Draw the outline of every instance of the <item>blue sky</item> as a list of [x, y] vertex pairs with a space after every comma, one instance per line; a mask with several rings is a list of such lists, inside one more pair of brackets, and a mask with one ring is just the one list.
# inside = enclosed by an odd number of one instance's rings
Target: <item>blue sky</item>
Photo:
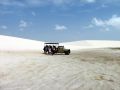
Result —
[[88, 40], [120, 40], [120, 4], [119, 6], [120, 0], [0, 0], [0, 34], [2, 35], [6, 35], [24, 38], [30, 39], [37, 40], [52, 42], [63, 42], [67, 41]]

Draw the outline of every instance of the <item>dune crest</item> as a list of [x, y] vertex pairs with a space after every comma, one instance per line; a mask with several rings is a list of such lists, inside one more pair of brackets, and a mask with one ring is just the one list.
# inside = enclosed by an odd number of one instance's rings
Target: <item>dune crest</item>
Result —
[[42, 47], [44, 44], [44, 42], [40, 41], [31, 40], [25, 39], [14, 37], [8, 36], [0, 35], [0, 51], [38, 51], [42, 50], [43, 47]]
[[83, 40], [79, 41], [76, 41], [63, 43], [61, 44], [66, 46], [66, 48], [71, 48], [71, 50], [76, 50], [83, 49], [87, 49], [100, 48], [109, 48], [120, 47], [120, 41], [104, 40]]
[[[19, 38], [15, 37], [9, 36], [0, 35], [0, 51], [42, 51], [42, 50], [44, 46], [44, 42], [42, 41], [38, 41], [26, 39]], [[95, 48], [109, 48], [109, 47], [111, 48], [116, 47], [120, 47], [120, 41], [116, 41], [104, 40], [83, 40], [79, 41], [75, 41], [71, 42], [60, 43], [60, 45], [64, 45], [66, 49], [67, 48], [68, 48], [72, 50], [88, 49]]]

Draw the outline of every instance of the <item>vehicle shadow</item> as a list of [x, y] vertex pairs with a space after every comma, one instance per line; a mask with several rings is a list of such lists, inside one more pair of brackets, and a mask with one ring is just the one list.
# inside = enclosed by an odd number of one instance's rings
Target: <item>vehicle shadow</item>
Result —
[[60, 53], [52, 54], [47, 54], [43, 53], [41, 54], [48, 55], [53, 55], [51, 56], [58, 55], [66, 55], [64, 53]]

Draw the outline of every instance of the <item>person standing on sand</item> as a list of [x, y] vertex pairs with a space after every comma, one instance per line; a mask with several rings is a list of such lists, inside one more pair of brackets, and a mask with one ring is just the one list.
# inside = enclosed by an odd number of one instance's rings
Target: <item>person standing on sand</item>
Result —
[[46, 45], [43, 50], [44, 50], [44, 53], [47, 54], [48, 52], [48, 46]]
[[52, 47], [53, 53], [54, 55], [56, 52], [56, 46], [54, 46]]
[[48, 49], [48, 54], [51, 54], [51, 46], [49, 44]]
[[50, 46], [51, 51], [51, 55], [53, 55], [54, 54], [53, 47], [54, 46]]

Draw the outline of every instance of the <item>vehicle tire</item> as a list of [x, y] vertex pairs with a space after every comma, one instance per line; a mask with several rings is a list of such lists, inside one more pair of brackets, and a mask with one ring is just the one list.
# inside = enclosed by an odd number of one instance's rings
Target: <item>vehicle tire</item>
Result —
[[67, 52], [65, 52], [65, 55], [69, 55], [70, 54], [67, 50]]

